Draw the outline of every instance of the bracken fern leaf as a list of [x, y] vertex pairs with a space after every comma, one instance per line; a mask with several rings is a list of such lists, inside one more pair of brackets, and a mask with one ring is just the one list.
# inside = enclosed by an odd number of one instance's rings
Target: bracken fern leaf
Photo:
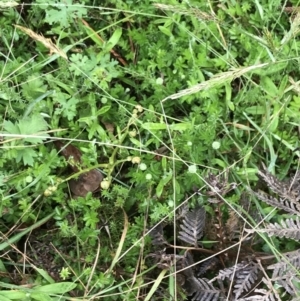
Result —
[[262, 293], [260, 294], [251, 296], [244, 298], [237, 299], [236, 301], [281, 301], [281, 299], [273, 293], [264, 289], [258, 289], [254, 291], [256, 292], [254, 293]]
[[286, 183], [282, 181], [279, 180], [269, 172], [265, 166], [263, 166], [263, 170], [258, 170], [258, 174], [265, 182], [272, 191], [278, 194], [281, 198], [286, 199], [288, 199], [293, 202], [298, 202], [300, 199], [299, 190], [298, 192], [298, 187], [296, 187], [295, 183], [297, 183], [297, 178], [299, 181], [299, 174], [296, 174], [294, 178], [290, 181]]
[[275, 264], [268, 266], [267, 269], [271, 269], [274, 270], [273, 273], [272, 278], [281, 277], [284, 273], [285, 272], [292, 267], [295, 268], [295, 269], [300, 267], [300, 249], [297, 250], [284, 255], [286, 257], [281, 261]]
[[253, 286], [258, 278], [259, 267], [258, 264], [252, 262], [250, 263], [245, 265], [245, 267], [237, 272], [236, 275], [236, 282], [234, 286], [234, 291], [233, 291], [237, 299], [243, 292], [247, 292], [252, 289]]
[[281, 225], [277, 223], [273, 224], [271, 223], [267, 225], [264, 229], [256, 230], [254, 231], [258, 232], [262, 232], [267, 233], [271, 236], [275, 236], [289, 238], [299, 241], [300, 239], [300, 220], [298, 216], [295, 220], [291, 218], [289, 219], [283, 220], [281, 221]]
[[198, 207], [188, 212], [184, 218], [180, 227], [183, 230], [179, 232], [179, 236], [178, 237], [180, 240], [185, 242], [191, 245], [196, 247], [198, 246], [197, 241], [201, 238], [203, 234], [203, 230], [205, 226], [205, 209], [202, 207]]
[[236, 273], [244, 269], [246, 265], [245, 261], [240, 263], [238, 263], [233, 266], [229, 268], [226, 268], [222, 270], [220, 270], [218, 276], [213, 279], [219, 279], [223, 280], [227, 278], [228, 278], [231, 282], [235, 275], [235, 273]]
[[284, 287], [287, 292], [291, 295], [295, 295], [299, 290], [300, 281], [299, 277], [298, 272], [300, 265], [300, 250], [299, 250], [286, 254], [285, 258], [281, 261], [275, 264], [266, 267], [273, 270], [272, 281], [275, 281], [283, 287]]
[[280, 198], [278, 199], [269, 195], [262, 191], [258, 191], [260, 192], [253, 192], [258, 198], [270, 205], [278, 208], [290, 213], [298, 215], [300, 214], [300, 203], [296, 203], [290, 200], [286, 199], [282, 199]]
[[209, 280], [202, 278], [191, 277], [189, 278], [188, 278], [185, 285], [185, 289], [188, 295], [188, 296], [192, 296], [191, 300], [196, 301], [215, 301], [219, 300], [220, 291], [214, 288], [212, 284], [207, 281]]
[[168, 244], [164, 237], [163, 231], [163, 227], [162, 223], [161, 223], [154, 227], [153, 228], [149, 233], [149, 234], [152, 239], [152, 244], [157, 246], [161, 246], [168, 245]]

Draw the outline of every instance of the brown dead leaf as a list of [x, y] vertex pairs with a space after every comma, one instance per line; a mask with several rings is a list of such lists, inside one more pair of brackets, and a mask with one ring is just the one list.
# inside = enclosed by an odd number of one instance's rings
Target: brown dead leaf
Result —
[[[103, 176], [97, 169], [93, 169], [80, 175], [79, 175], [77, 179], [70, 179], [69, 184], [70, 189], [74, 196], [82, 196], [82, 197], [86, 196], [88, 192], [93, 192], [100, 188], [100, 184], [103, 180]], [[83, 168], [82, 163], [81, 157], [82, 155], [79, 149], [74, 146], [70, 144], [66, 145], [60, 141], [54, 141], [54, 144], [57, 150], [61, 152], [59, 153], [64, 156], [67, 161], [74, 172], [79, 172]]]
[[229, 213], [229, 217], [227, 221], [225, 226], [226, 228], [226, 230], [229, 236], [229, 240], [232, 240], [236, 234], [239, 229], [240, 223], [239, 217], [236, 213], [235, 211], [230, 209]]
[[72, 179], [69, 181], [69, 185], [70, 189], [75, 196], [86, 196], [88, 192], [93, 192], [99, 189], [100, 188], [100, 184], [103, 180], [103, 176], [97, 169], [93, 169], [79, 176], [78, 179]]
[[115, 128], [113, 124], [112, 123], [104, 122], [102, 119], [101, 122], [104, 126], [106, 130], [112, 134], [114, 133]]
[[66, 145], [62, 142], [58, 140], [59, 141], [54, 141], [54, 144], [56, 148], [60, 153], [62, 155], [63, 155], [70, 165], [74, 172], [78, 172], [79, 170], [79, 168], [78, 168], [81, 164], [81, 157], [82, 155], [79, 149], [74, 146], [70, 144]]

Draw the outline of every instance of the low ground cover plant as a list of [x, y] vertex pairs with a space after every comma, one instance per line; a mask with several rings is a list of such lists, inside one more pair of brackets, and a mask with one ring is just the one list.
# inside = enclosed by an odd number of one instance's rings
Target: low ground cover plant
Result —
[[37, 0], [30, 3], [0, 1], [0, 65], [0, 167], [0, 248], [0, 300], [273, 300], [296, 300], [299, 296], [299, 144], [299, 71], [298, 36], [300, 25], [300, 7], [298, 1], [161, 1], [75, 2], [70, 0], [43, 2]]

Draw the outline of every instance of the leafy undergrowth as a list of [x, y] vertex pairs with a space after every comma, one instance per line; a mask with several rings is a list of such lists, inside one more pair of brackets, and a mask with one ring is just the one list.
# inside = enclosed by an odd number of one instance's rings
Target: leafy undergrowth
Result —
[[1, 126], [0, 145], [0, 198], [0, 246], [1, 300], [270, 300], [296, 300], [299, 294], [299, 177], [298, 171], [299, 110], [300, 104], [298, 39], [300, 15], [297, 1], [234, 1], [213, 2], [209, 1], [125, 1], [96, 3], [85, 0], [79, 3], [69, 1], [19, 3], [12, 1], [0, 1], [1, 16], [0, 21], [0, 122]]

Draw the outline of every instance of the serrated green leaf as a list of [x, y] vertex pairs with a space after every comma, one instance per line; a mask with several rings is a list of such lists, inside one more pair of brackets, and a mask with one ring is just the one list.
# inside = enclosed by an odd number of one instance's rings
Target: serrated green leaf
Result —
[[152, 131], [161, 130], [165, 130], [167, 128], [165, 124], [161, 123], [156, 123], [146, 122], [148, 123], [143, 123], [142, 126], [144, 129]]
[[183, 122], [181, 123], [171, 124], [170, 127], [171, 130], [182, 131], [184, 131], [192, 128], [192, 124], [188, 122]]
[[55, 282], [49, 274], [43, 269], [39, 269], [41, 268], [34, 267], [34, 268], [47, 282], [53, 284], [51, 283], [55, 283]]
[[220, 166], [220, 167], [225, 169], [227, 165], [226, 164], [225, 162], [219, 159], [215, 158], [214, 158], [210, 161], [214, 164]]
[[241, 169], [236, 171], [237, 174], [242, 175], [257, 174], [257, 170], [258, 172], [257, 168], [243, 168]]
[[100, 126], [100, 125], [94, 122], [90, 125], [88, 133], [88, 139], [91, 140], [92, 140], [92, 139], [94, 136], [95, 132], [102, 132], [103, 129]]
[[106, 131], [99, 125], [98, 125], [96, 130], [97, 130], [98, 135], [99, 133], [99, 139], [100, 137], [101, 141], [107, 141], [108, 139], [108, 137]]
[[46, 11], [46, 15], [44, 21], [45, 22], [50, 24], [56, 23], [60, 25], [58, 26], [66, 27], [66, 28], [70, 26], [70, 21], [74, 18], [83, 18], [81, 17], [87, 14], [87, 10], [83, 5], [79, 5], [79, 4], [74, 5], [72, 0], [65, 0], [60, 2], [54, 3], [53, 7], [55, 7], [55, 9], [49, 9], [49, 7]]
[[254, 130], [250, 127], [243, 124], [237, 123], [232, 123], [233, 126], [238, 129], [249, 131], [253, 131]]
[[38, 301], [53, 301], [53, 299], [48, 295], [44, 293], [38, 292], [32, 292], [30, 295], [31, 298]]
[[3, 123], [3, 127], [6, 132], [10, 134], [20, 134], [20, 131], [18, 125], [11, 122], [12, 121], [6, 121], [6, 119]]
[[271, 79], [270, 78], [265, 76], [266, 77], [262, 77], [260, 83], [261, 88], [269, 95], [272, 97], [274, 97], [278, 96], [278, 89]]
[[60, 106], [55, 109], [55, 114], [58, 115], [63, 116], [68, 118], [68, 120], [71, 120], [76, 116], [77, 112], [78, 114], [76, 105], [79, 103], [79, 99], [75, 97], [69, 97], [71, 96], [65, 93], [58, 92], [53, 97], [57, 102], [59, 105]]
[[31, 102], [33, 101], [31, 100], [38, 98], [42, 94], [46, 93], [47, 89], [47, 85], [44, 84], [44, 80], [43, 77], [42, 77], [37, 74], [32, 74], [34, 75], [29, 76], [27, 80], [22, 86], [22, 94], [25, 99]]
[[132, 137], [130, 137], [130, 141], [136, 146], [140, 148], [143, 148], [144, 146], [140, 141]]
[[101, 109], [96, 112], [96, 116], [102, 115], [109, 111], [111, 107], [110, 105], [106, 105], [106, 106], [101, 107]]
[[179, 182], [175, 179], [175, 191], [177, 195], [180, 195], [181, 190], [181, 186]]
[[[43, 143], [43, 141], [47, 138], [37, 138], [37, 136], [41, 135], [45, 137], [48, 137], [49, 135], [45, 133], [41, 133], [39, 134], [40, 131], [43, 131], [47, 130], [48, 126], [47, 122], [44, 120], [42, 116], [38, 115], [35, 115], [31, 117], [27, 117], [14, 124], [10, 121], [4, 121], [3, 123], [3, 127], [6, 133], [18, 135], [22, 134], [27, 136], [21, 141], [32, 143], [35, 144], [39, 143]], [[26, 156], [33, 152], [32, 150], [26, 151], [25, 149], [24, 154]], [[17, 150], [20, 154], [18, 155], [21, 156], [21, 150]], [[24, 161], [28, 161], [28, 157], [27, 159]], [[34, 139], [33, 137], [29, 136], [34, 136]], [[20, 156], [19, 159], [21, 160]]]
[[264, 20], [264, 10], [262, 6], [261, 5], [258, 0], [256, 0], [254, 1], [258, 10], [259, 14], [261, 18], [261, 20]]
[[287, 88], [288, 84], [288, 75], [285, 75], [281, 80], [280, 85], [278, 89], [279, 95], [283, 95], [286, 88]]
[[279, 114], [281, 109], [279, 105], [274, 105], [274, 108], [272, 116], [273, 117], [268, 124], [268, 130], [272, 132], [276, 132], [279, 122], [279, 118], [280, 114]]
[[[281, 137], [282, 136], [275, 135], [277, 134], [272, 133], [273, 137], [275, 138], [282, 143], [288, 148], [292, 151], [296, 153], [295, 150], [295, 146]], [[299, 157], [299, 154], [298, 155]]]
[[105, 48], [106, 51], [110, 51], [119, 41], [120, 37], [121, 39], [122, 34], [122, 30], [121, 28], [117, 28], [114, 32], [110, 39], [108, 41]]
[[34, 288], [34, 292], [41, 292], [51, 294], [63, 294], [68, 292], [76, 288], [77, 285], [75, 283], [71, 282], [59, 282], [61, 283], [56, 283], [45, 285], [38, 287]]
[[226, 99], [226, 103], [228, 107], [231, 111], [234, 111], [235, 107], [234, 108], [234, 103], [232, 101], [232, 89], [231, 84], [227, 83], [225, 85]]
[[[20, 133], [27, 136], [24, 140], [24, 141], [35, 144], [39, 143], [43, 143], [43, 141], [47, 138], [37, 138], [35, 137], [41, 135], [45, 136], [49, 136], [49, 135], [45, 133], [39, 134], [40, 131], [46, 131], [48, 127], [48, 125], [41, 115], [34, 115], [30, 117], [25, 117], [25, 118], [19, 121], [18, 125]], [[34, 138], [29, 136], [34, 136]]]
[[172, 34], [169, 28], [167, 28], [163, 26], [158, 26], [159, 30], [163, 33], [168, 36], [172, 36]]
[[34, 162], [34, 157], [37, 157], [37, 155], [35, 151], [31, 148], [27, 147], [28, 148], [18, 149], [17, 148], [17, 153], [16, 162], [19, 163], [22, 159], [24, 164], [25, 165], [33, 166]]
[[[3, 301], [11, 301], [12, 299], [7, 298], [2, 295], [0, 291], [0, 300]], [[19, 300], [20, 300], [20, 299], [19, 298]]]
[[247, 107], [245, 110], [246, 113], [254, 115], [262, 115], [266, 113], [266, 108], [263, 106], [250, 106], [252, 107]]
[[168, 182], [172, 179], [172, 172], [169, 172], [167, 175], [162, 178], [156, 188], [156, 193], [157, 197], [160, 197], [163, 191], [163, 189]]
[[253, 73], [261, 76], [265, 76], [278, 73], [279, 72], [287, 67], [288, 61], [284, 62], [282, 62], [271, 64], [270, 63], [267, 67], [254, 70]]
[[8, 290], [6, 291], [0, 291], [0, 300], [26, 300], [26, 293], [24, 291], [18, 290]]

